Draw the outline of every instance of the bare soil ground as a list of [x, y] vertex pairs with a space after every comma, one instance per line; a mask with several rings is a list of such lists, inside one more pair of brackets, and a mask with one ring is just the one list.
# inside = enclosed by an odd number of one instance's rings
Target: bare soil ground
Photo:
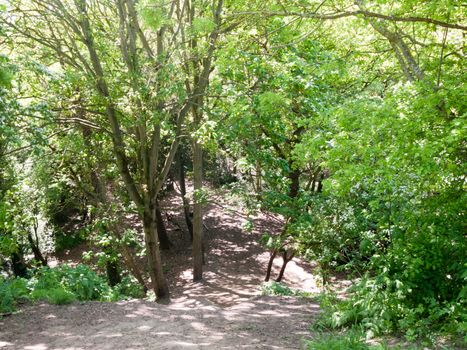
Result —
[[[170, 252], [164, 252], [165, 269], [170, 282], [172, 299], [170, 305], [162, 305], [140, 300], [112, 303], [90, 302], [59, 306], [42, 303], [25, 307], [18, 313], [0, 320], [0, 350], [20, 349], [32, 350], [157, 349], [297, 349], [302, 348], [303, 340], [312, 336], [308, 328], [319, 311], [319, 306], [310, 300], [292, 297], [272, 297], [260, 295], [259, 287], [263, 281], [268, 254], [258, 242], [260, 235], [267, 230], [274, 232], [281, 227], [276, 218], [262, 214], [253, 218], [248, 218], [238, 205], [215, 198], [205, 211], [207, 261], [203, 283], [191, 283], [191, 251], [190, 244], [180, 209], [181, 203], [175, 194], [164, 200], [165, 210], [173, 216], [168, 223], [169, 234], [174, 246]], [[288, 286], [310, 292], [319, 292], [311, 264], [297, 260], [289, 263], [284, 281]], [[250, 219], [254, 220], [253, 232], [246, 232], [242, 226]], [[277, 275], [281, 262], [278, 258], [274, 266], [273, 278]], [[69, 256], [77, 256], [71, 251]]]

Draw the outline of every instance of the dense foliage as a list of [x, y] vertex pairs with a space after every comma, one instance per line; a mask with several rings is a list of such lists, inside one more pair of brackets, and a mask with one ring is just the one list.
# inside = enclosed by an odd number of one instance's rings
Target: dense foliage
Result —
[[2, 278], [0, 280], [0, 313], [5, 313], [14, 311], [18, 303], [39, 300], [45, 300], [53, 304], [65, 304], [70, 303], [76, 300], [83, 301], [97, 300], [104, 301], [114, 301], [129, 298], [141, 298], [144, 294], [142, 289], [139, 285], [127, 278], [114, 287], [110, 287], [105, 279], [98, 275], [88, 267], [84, 265], [79, 265], [75, 267], [70, 267], [65, 264], [55, 268], [44, 267], [36, 270], [27, 278], [18, 278], [6, 280]]
[[[194, 281], [202, 278], [203, 244], [202, 207], [209, 195], [203, 187], [203, 174], [242, 198], [251, 216], [259, 210], [274, 214], [282, 228], [265, 232], [261, 242], [270, 252], [270, 262], [282, 256], [283, 269], [275, 281], [280, 282], [288, 262], [298, 255], [316, 263], [324, 287], [333, 273], [343, 271], [356, 280], [348, 301], [323, 303], [325, 329], [358, 325], [368, 336], [401, 331], [412, 339], [432, 330], [465, 337], [467, 320], [467, 242], [465, 238], [467, 102], [465, 59], [466, 7], [461, 1], [346, 1], [253, 1], [57, 0], [35, 1], [11, 0], [0, 7], [0, 254], [3, 272], [0, 278], [1, 311], [10, 312], [18, 300], [46, 299], [56, 304], [79, 300], [116, 300], [121, 295], [139, 296], [150, 285], [159, 301], [170, 296], [159, 249], [170, 249], [159, 204], [170, 181], [178, 181], [183, 198], [183, 209], [193, 242]], [[93, 249], [86, 255], [88, 264], [107, 273], [108, 283], [86, 266], [47, 268], [47, 257], [86, 241]], [[265, 294], [296, 294], [293, 290], [276, 282], [262, 286]], [[138, 264], [138, 255], [147, 255], [150, 281]], [[192, 198], [186, 196], [185, 169], [195, 185]], [[128, 226], [128, 217], [141, 223], [142, 232]], [[139, 282], [138, 289], [129, 282], [131, 277]], [[321, 349], [319, 342], [309, 347]]]

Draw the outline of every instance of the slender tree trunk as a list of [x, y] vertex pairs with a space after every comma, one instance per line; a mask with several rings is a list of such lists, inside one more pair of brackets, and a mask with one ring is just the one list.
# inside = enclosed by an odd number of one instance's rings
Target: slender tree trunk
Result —
[[255, 181], [256, 185], [256, 195], [258, 200], [261, 200], [262, 183], [261, 170], [261, 164], [259, 160], [256, 160], [256, 165], [255, 169], [256, 177]]
[[43, 255], [38, 245], [34, 240], [30, 232], [28, 232], [27, 238], [34, 255], [34, 259], [39, 262], [40, 262], [42, 266], [47, 266], [47, 260]]
[[167, 282], [164, 276], [161, 259], [161, 254], [160, 254], [155, 215], [155, 207], [147, 207], [144, 213], [144, 219], [143, 221], [144, 225], [145, 243], [147, 252], [149, 268], [154, 291], [158, 302], [162, 302], [169, 299], [169, 292]]
[[194, 192], [195, 196], [194, 200], [193, 221], [193, 280], [198, 281], [202, 280], [203, 266], [203, 236], [202, 205], [201, 201], [196, 196], [202, 189], [202, 158], [203, 156], [201, 144], [195, 140], [193, 144], [193, 159], [194, 181]]
[[277, 254], [277, 250], [273, 250], [270, 254], [270, 258], [268, 264], [265, 278], [265, 282], [268, 282], [270, 278], [273, 262]]
[[190, 213], [190, 207], [189, 202], [186, 196], [186, 189], [185, 172], [183, 156], [183, 148], [180, 148], [178, 153], [179, 171], [179, 175], [180, 189], [183, 205], [184, 216], [190, 237], [190, 240], [193, 241], [193, 224]]
[[146, 293], [148, 289], [145, 281], [142, 274], [133, 257], [132, 253], [129, 249], [129, 247], [124, 244], [121, 247], [121, 252], [123, 256], [125, 263], [127, 267], [131, 273], [136, 279], [141, 286], [143, 287], [144, 293]]

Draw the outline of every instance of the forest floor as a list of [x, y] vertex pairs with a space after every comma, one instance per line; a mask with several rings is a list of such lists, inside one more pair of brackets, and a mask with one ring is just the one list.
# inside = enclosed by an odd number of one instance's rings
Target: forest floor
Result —
[[[207, 262], [202, 283], [191, 283], [191, 250], [187, 232], [183, 222], [180, 199], [175, 195], [171, 195], [163, 202], [170, 219], [167, 223], [170, 238], [174, 245], [170, 252], [164, 252], [165, 269], [171, 286], [171, 303], [165, 306], [142, 300], [135, 300], [112, 303], [96, 302], [76, 303], [60, 306], [43, 303], [25, 306], [17, 313], [0, 320], [0, 350], [21, 349], [30, 350], [169, 349], [301, 349], [304, 340], [312, 336], [309, 328], [319, 312], [319, 305], [310, 299], [294, 297], [282, 297], [262, 296], [260, 289], [269, 255], [257, 241], [265, 231], [277, 232], [281, 225], [277, 218], [263, 214], [248, 218], [240, 206], [233, 201], [227, 201], [215, 196], [205, 208], [205, 230]], [[299, 260], [289, 262], [283, 282], [290, 287], [313, 293], [319, 292], [312, 265]], [[72, 251], [59, 262], [77, 263], [79, 254]], [[280, 268], [281, 259], [276, 259], [272, 276], [276, 276]], [[254, 224], [252, 232], [245, 231], [244, 226], [251, 218]]]

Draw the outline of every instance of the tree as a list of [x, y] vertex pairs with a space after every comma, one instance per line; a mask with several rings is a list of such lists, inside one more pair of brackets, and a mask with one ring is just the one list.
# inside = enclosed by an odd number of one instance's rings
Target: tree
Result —
[[225, 49], [225, 56], [220, 74], [224, 92], [228, 97], [229, 112], [220, 126], [221, 141], [231, 152], [229, 156], [234, 157], [251, 178], [250, 183], [256, 192], [256, 202], [262, 209], [281, 215], [283, 223], [282, 232], [274, 234], [266, 233], [263, 241], [270, 251], [270, 260], [266, 270], [266, 281], [270, 276], [273, 260], [280, 254], [283, 259], [283, 266], [277, 280], [281, 281], [287, 264], [300, 251], [298, 224], [304, 216], [308, 216], [310, 198], [321, 191], [321, 183], [325, 173], [320, 163], [322, 157], [320, 149], [313, 152], [300, 146], [304, 137], [320, 137], [321, 124], [327, 122], [319, 116], [332, 105], [339, 102], [339, 90], [343, 88], [346, 81], [343, 61], [333, 55], [317, 42], [311, 39], [303, 39], [293, 47], [287, 44], [301, 35], [300, 31], [282, 19], [255, 24], [255, 36], [246, 36]]
[[[115, 5], [102, 1], [91, 4], [80, 0], [70, 2], [51, 0], [29, 2], [17, 1], [11, 2], [8, 15], [3, 17], [3, 22], [18, 41], [25, 44], [33, 42], [51, 55], [51, 64], [59, 64], [62, 72], [80, 79], [86, 90], [85, 108], [97, 103], [97, 107], [89, 110], [89, 118], [110, 134], [116, 165], [129, 197], [133, 202], [144, 225], [146, 246], [154, 291], [159, 299], [168, 298], [168, 289], [163, 272], [156, 229], [157, 197], [170, 169], [185, 126], [187, 116], [195, 104], [201, 101], [205, 92], [211, 67], [210, 63], [220, 31], [220, 20], [209, 27], [210, 33], [206, 51], [198, 50], [198, 57], [193, 57], [191, 52], [183, 51], [181, 57], [177, 57], [178, 48], [187, 36], [196, 35], [196, 31], [186, 32], [190, 25], [186, 16], [187, 8], [178, 2], [160, 4], [156, 2], [143, 5], [140, 10], [142, 17], [147, 21], [148, 30], [143, 30], [139, 21], [136, 5], [133, 1], [117, 1]], [[177, 74], [184, 71], [176, 69], [177, 65], [189, 64], [191, 60], [205, 60], [200, 69], [194, 73], [194, 85], [185, 87], [186, 78]], [[212, 14], [219, 17], [223, 2], [219, 2]], [[162, 135], [170, 135], [170, 141], [162, 139]], [[127, 103], [127, 108], [120, 108], [122, 102]], [[90, 93], [97, 92], [97, 98]], [[110, 20], [117, 17], [119, 21]]]

